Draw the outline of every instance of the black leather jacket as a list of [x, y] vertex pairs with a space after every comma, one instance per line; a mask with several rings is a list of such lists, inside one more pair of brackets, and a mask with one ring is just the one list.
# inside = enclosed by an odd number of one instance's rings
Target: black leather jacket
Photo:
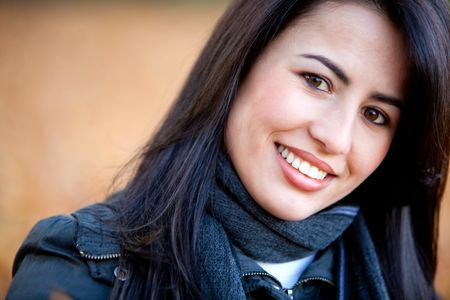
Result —
[[[17, 253], [13, 267], [13, 279], [6, 300], [19, 299], [65, 299], [62, 294], [74, 299], [108, 299], [115, 278], [126, 280], [126, 270], [118, 269], [118, 262], [120, 255], [120, 246], [112, 227], [114, 215], [114, 205], [109, 202], [89, 206], [69, 215], [56, 216], [38, 222], [31, 231]], [[248, 299], [389, 299], [386, 290], [363, 218], [359, 216], [346, 234], [331, 247], [317, 255], [312, 264], [307, 268], [297, 284], [291, 289], [282, 289], [277, 280], [268, 274], [250, 259], [240, 255], [236, 255], [242, 270], [244, 288]]]

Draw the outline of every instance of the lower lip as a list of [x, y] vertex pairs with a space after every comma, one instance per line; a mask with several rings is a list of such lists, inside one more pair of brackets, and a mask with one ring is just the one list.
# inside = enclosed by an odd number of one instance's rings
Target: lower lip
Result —
[[318, 191], [326, 187], [330, 182], [334, 176], [328, 175], [322, 180], [313, 179], [301, 173], [285, 160], [281, 155], [275, 146], [276, 156], [278, 161], [280, 165], [282, 171], [285, 176], [289, 182], [299, 189], [308, 192], [313, 192]]

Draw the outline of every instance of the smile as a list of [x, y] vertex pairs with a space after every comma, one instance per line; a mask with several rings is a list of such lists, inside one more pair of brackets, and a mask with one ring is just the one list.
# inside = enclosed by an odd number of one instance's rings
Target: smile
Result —
[[328, 174], [328, 173], [322, 170], [306, 161], [303, 160], [298, 157], [287, 148], [282, 145], [278, 145], [277, 149], [281, 155], [293, 168], [297, 170], [301, 173], [310, 178], [323, 181]]

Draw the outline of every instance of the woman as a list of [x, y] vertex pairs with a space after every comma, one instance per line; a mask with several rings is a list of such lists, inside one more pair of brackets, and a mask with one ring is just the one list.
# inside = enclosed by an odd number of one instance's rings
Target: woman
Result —
[[433, 283], [436, 265], [437, 218], [447, 171], [449, 147], [449, 9], [445, 0], [417, 1], [345, 1], [243, 0], [234, 2], [222, 18], [192, 71], [179, 97], [161, 127], [143, 151], [136, 173], [124, 190], [112, 196], [107, 202], [82, 209], [71, 216], [52, 217], [37, 224], [18, 252], [14, 267], [15, 275], [8, 295], [9, 299], [46, 298], [57, 290], [74, 298], [153, 299], [436, 299]]

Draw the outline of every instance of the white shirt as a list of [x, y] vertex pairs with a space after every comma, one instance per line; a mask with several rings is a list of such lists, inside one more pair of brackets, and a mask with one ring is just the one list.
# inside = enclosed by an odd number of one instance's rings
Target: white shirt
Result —
[[315, 253], [311, 255], [298, 260], [291, 261], [283, 263], [269, 263], [257, 261], [255, 262], [259, 265], [267, 272], [276, 278], [281, 283], [283, 288], [292, 288], [297, 282], [300, 277], [304, 271], [311, 263], [314, 259]]

